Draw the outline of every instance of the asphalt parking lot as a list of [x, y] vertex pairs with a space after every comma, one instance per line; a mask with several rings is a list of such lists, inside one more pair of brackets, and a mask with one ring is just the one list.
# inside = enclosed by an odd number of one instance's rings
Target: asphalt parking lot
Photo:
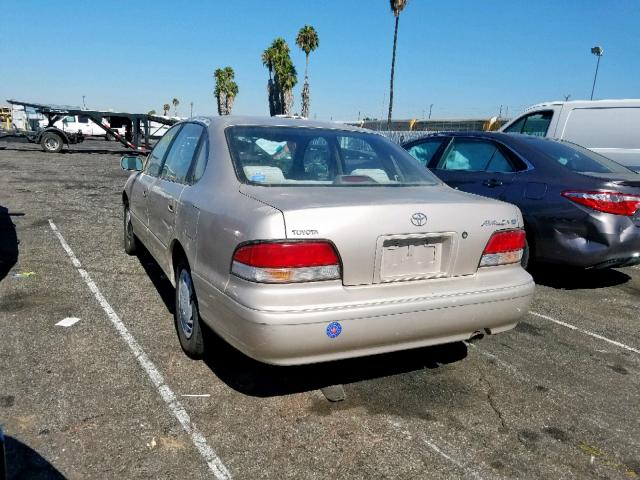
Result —
[[[19, 243], [19, 257], [0, 284], [0, 422], [6, 430], [9, 478], [431, 478], [638, 478], [640, 467], [640, 268], [629, 268], [598, 272], [578, 272], [546, 268], [536, 273], [536, 296], [531, 310], [515, 330], [475, 342], [303, 367], [273, 367], [254, 362], [215, 338], [210, 339], [211, 352], [205, 361], [191, 361], [181, 351], [173, 326], [171, 285], [148, 256], [128, 257], [122, 249], [121, 189], [128, 174], [120, 170], [117, 144], [91, 140], [66, 153], [44, 154], [37, 145], [0, 142], [0, 205], [24, 216], [11, 216]], [[323, 388], [342, 384], [347, 398], [339, 402], [327, 401]], [[68, 318], [80, 320], [68, 327], [55, 324]]]

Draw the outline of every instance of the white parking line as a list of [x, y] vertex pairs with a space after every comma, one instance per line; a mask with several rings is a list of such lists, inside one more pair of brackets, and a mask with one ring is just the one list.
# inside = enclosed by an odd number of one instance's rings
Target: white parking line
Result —
[[[464, 478], [473, 478], [478, 480], [482, 480], [482, 477], [477, 473], [466, 466], [464, 464], [445, 452], [431, 440], [418, 435], [420, 440], [436, 453], [449, 462], [456, 466], [465, 473]], [[401, 422], [387, 419], [387, 423], [391, 425], [395, 429], [403, 434], [407, 439], [412, 439], [411, 433], [403, 426]]]
[[451, 462], [466, 473], [465, 477], [470, 477], [475, 479], [482, 480], [482, 477], [472, 470], [470, 470], [461, 463], [440, 449], [439, 447], [429, 440], [423, 439], [423, 442], [434, 451], [444, 458]]
[[163, 376], [128, 330], [124, 324], [104, 297], [89, 275], [87, 271], [83, 269], [81, 264], [53, 221], [49, 219], [50, 226], [76, 269], [91, 291], [113, 325], [116, 329], [154, 385], [171, 412], [181, 425], [186, 433], [189, 434], [193, 443], [215, 477], [220, 480], [230, 479], [231, 475], [221, 460], [207, 443], [205, 438], [192, 423], [188, 414], [171, 389], [165, 382]]
[[616, 341], [595, 333], [580, 328], [570, 324], [539, 313], [532, 311], [528, 312], [533, 315], [547, 320], [575, 331], [577, 331], [592, 337], [609, 343], [621, 348], [635, 353], [640, 355], [640, 349], [635, 348], [624, 344], [620, 342]]
[[474, 344], [469, 342], [465, 342], [465, 344], [487, 358], [489, 358], [509, 372], [514, 376], [520, 380], [525, 381], [530, 381], [530, 378], [526, 376], [521, 373], [512, 365], [486, 350], [481, 348]]

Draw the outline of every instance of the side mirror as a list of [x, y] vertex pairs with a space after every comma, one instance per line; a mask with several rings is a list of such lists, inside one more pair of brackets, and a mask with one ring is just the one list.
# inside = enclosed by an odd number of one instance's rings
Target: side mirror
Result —
[[135, 155], [126, 155], [121, 158], [121, 169], [129, 171], [141, 171], [143, 168], [143, 163], [140, 157]]

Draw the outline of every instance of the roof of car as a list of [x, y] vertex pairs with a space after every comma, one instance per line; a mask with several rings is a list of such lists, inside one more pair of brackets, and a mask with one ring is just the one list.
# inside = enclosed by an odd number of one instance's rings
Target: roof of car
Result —
[[201, 122], [207, 125], [211, 128], [223, 129], [229, 126], [245, 125], [258, 126], [279, 126], [296, 127], [319, 128], [372, 133], [371, 131], [346, 124], [333, 122], [324, 122], [295, 117], [275, 116], [277, 117], [257, 116], [249, 116], [229, 115], [227, 116], [204, 116], [194, 117], [188, 120], [193, 120]]
[[426, 132], [424, 136], [403, 142], [403, 144], [407, 144], [424, 138], [443, 137], [441, 136], [448, 137], [452, 136], [463, 137], [490, 138], [502, 139], [506, 138], [510, 138], [512, 134], [508, 134], [500, 132], [474, 131], [445, 131], [441, 132], [430, 133]]
[[449, 137], [480, 138], [493, 139], [508, 145], [522, 144], [523, 142], [534, 143], [543, 141], [556, 142], [560, 140], [550, 138], [517, 133], [507, 133], [496, 131], [477, 131], [467, 132], [454, 131], [450, 132], [443, 132], [431, 133], [424, 136], [401, 143], [404, 147], [418, 141], [426, 138]]
[[613, 106], [640, 106], [640, 99], [601, 99], [599, 100], [581, 100], [559, 101], [548, 101], [532, 105], [524, 110], [525, 113], [530, 111], [552, 106], [566, 105], [579, 106], [604, 107]]

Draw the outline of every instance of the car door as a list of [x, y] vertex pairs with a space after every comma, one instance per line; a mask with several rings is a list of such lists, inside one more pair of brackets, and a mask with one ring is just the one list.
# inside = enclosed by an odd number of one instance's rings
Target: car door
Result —
[[181, 199], [182, 193], [186, 186], [194, 156], [204, 129], [202, 125], [195, 123], [185, 123], [171, 144], [164, 161], [160, 174], [153, 183], [149, 191], [148, 197], [149, 229], [152, 237], [149, 248], [159, 262], [167, 262], [168, 247], [173, 239], [176, 222], [176, 216], [180, 215], [182, 210]]
[[513, 179], [512, 173], [518, 170], [509, 158], [509, 155], [505, 148], [489, 139], [469, 137], [455, 137], [439, 158], [433, 158], [429, 167], [448, 185], [467, 192], [498, 199], [505, 200], [504, 193]]
[[76, 116], [65, 116], [61, 122], [61, 129], [66, 132], [71, 133], [77, 133], [80, 128]]
[[148, 195], [151, 188], [161, 171], [165, 156], [170, 145], [173, 139], [181, 127], [181, 124], [169, 130], [158, 142], [148, 156], [145, 163], [143, 170], [137, 177], [131, 188], [130, 209], [134, 226], [134, 230], [145, 245], [149, 245], [149, 236]]
[[82, 132], [86, 136], [90, 136], [94, 134], [93, 126], [93, 122], [91, 121], [87, 115], [79, 115], [75, 118], [77, 118], [78, 130]]

